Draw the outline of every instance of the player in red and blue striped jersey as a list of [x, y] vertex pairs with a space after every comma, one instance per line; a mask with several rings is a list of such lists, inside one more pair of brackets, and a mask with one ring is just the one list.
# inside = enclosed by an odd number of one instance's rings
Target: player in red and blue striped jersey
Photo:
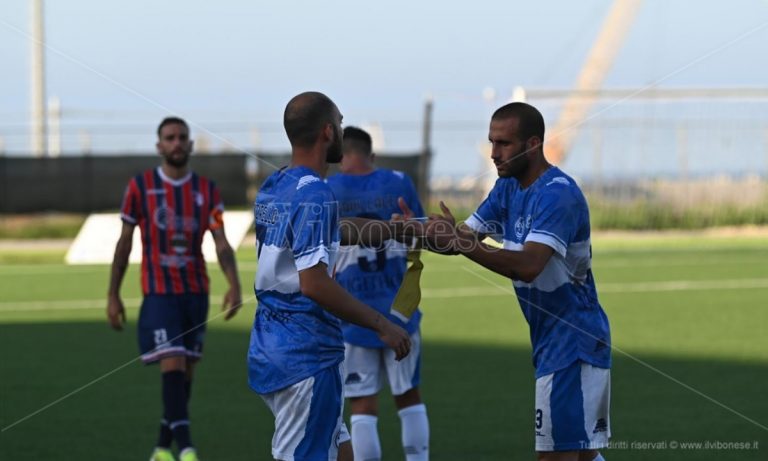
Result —
[[123, 225], [114, 258], [108, 298], [108, 316], [113, 329], [122, 330], [126, 312], [118, 292], [127, 267], [135, 226], [140, 228], [143, 249], [142, 254], [141, 283], [144, 297], [138, 320], [139, 345], [144, 363], [160, 363], [164, 409], [159, 438], [151, 459], [161, 461], [173, 459], [170, 448], [175, 439], [183, 461], [197, 459], [189, 434], [188, 406], [194, 363], [201, 358], [208, 308], [209, 280], [202, 252], [202, 243], [205, 232], [211, 230], [221, 267], [229, 283], [223, 307], [227, 311], [226, 320], [234, 316], [241, 304], [240, 288], [234, 253], [225, 236], [223, 224], [223, 205], [218, 189], [213, 182], [188, 170], [188, 162], [193, 146], [188, 126], [181, 118], [170, 117], [163, 120], [158, 129], [157, 151], [163, 159], [161, 166], [144, 172], [131, 179], [126, 189], [121, 210]]

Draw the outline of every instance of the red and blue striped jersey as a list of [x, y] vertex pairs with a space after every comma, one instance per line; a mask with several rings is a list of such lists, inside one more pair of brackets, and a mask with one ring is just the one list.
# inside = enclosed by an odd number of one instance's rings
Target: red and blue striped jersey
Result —
[[144, 172], [131, 179], [126, 189], [121, 210], [121, 217], [124, 222], [139, 226], [143, 245], [141, 278], [143, 294], [209, 293], [209, 280], [202, 252], [202, 243], [205, 230], [215, 230], [223, 227], [223, 206], [218, 189], [212, 181], [192, 172], [178, 180], [168, 178], [159, 167]]

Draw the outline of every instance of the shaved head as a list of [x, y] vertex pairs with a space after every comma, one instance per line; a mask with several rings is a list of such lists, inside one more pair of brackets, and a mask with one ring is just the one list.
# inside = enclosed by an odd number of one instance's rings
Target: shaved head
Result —
[[319, 92], [304, 92], [291, 99], [284, 110], [284, 128], [292, 146], [299, 147], [309, 147], [314, 144], [323, 128], [328, 124], [334, 124], [338, 109], [331, 99]]

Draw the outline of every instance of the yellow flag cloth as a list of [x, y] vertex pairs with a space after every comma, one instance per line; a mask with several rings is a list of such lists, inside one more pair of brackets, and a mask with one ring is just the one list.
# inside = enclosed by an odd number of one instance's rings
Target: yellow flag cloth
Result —
[[402, 320], [403, 322], [407, 322], [418, 307], [421, 299], [420, 278], [424, 266], [420, 258], [420, 251], [412, 250], [407, 253], [407, 268], [401, 285], [395, 297], [391, 307], [391, 313]]

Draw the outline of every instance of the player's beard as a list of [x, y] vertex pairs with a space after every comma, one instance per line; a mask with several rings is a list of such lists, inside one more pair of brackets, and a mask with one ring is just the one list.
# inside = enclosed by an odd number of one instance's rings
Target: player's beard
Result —
[[177, 156], [174, 152], [164, 155], [165, 161], [170, 165], [176, 168], [183, 168], [188, 164], [190, 156], [190, 152], [181, 152], [184, 154], [181, 156]]
[[512, 177], [519, 178], [528, 170], [529, 164], [529, 160], [526, 152], [527, 148], [524, 144], [518, 152], [517, 152], [507, 160], [497, 167], [498, 176], [504, 178]]
[[342, 136], [340, 130], [337, 130], [336, 126], [333, 127], [334, 133], [334, 140], [328, 148], [326, 154], [326, 162], [330, 164], [336, 164], [340, 163], [343, 155], [343, 149]]

